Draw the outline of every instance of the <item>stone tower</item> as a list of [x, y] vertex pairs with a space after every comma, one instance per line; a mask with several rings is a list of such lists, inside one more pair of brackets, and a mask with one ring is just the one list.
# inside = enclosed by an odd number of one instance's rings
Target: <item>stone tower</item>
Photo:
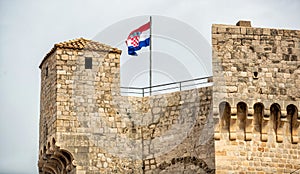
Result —
[[120, 50], [92, 41], [82, 38], [55, 44], [51, 51], [47, 54], [40, 65], [41, 73], [40, 139], [39, 144], [40, 151], [38, 165], [39, 173], [71, 173], [81, 174], [98, 173], [175, 173], [181, 172], [194, 173], [214, 173], [215, 163], [213, 132], [213, 120], [210, 112], [212, 104], [212, 86], [175, 92], [171, 93], [145, 97], [120, 96]]
[[[88, 167], [89, 159], [88, 153], [89, 141], [86, 135], [94, 130], [88, 128], [92, 125], [93, 114], [97, 110], [94, 105], [99, 99], [95, 96], [95, 91], [101, 88], [101, 97], [105, 98], [107, 94], [111, 90], [113, 83], [118, 77], [113, 77], [113, 75], [118, 75], [117, 71], [119, 66], [119, 58], [121, 51], [102, 44], [84, 39], [71, 40], [72, 41], [55, 44], [51, 50], [45, 57], [40, 65], [41, 75], [40, 136], [39, 144], [40, 148], [40, 153], [38, 165], [41, 173], [76, 173], [80, 167]], [[94, 133], [101, 133], [101, 126]], [[76, 166], [75, 161], [78, 163]]]
[[214, 82], [213, 99], [215, 124], [215, 145], [216, 169], [217, 173], [230, 173], [238, 171], [248, 171], [252, 173], [290, 173], [300, 169], [300, 130], [299, 126], [300, 122], [300, 30], [289, 30], [251, 27], [250, 21], [239, 21], [236, 26], [230, 25], [212, 25], [212, 32], [213, 62]]

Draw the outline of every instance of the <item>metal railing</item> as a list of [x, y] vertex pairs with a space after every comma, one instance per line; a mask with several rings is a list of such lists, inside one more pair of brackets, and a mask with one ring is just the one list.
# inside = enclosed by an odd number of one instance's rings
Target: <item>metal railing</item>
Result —
[[292, 174], [298, 171], [300, 172], [300, 168], [298, 169], [297, 169], [291, 172], [290, 174]]
[[121, 87], [121, 93], [122, 95], [133, 96], [143, 96], [141, 97], [149, 96], [151, 90], [151, 95], [155, 95], [165, 93], [173, 92], [198, 88], [209, 86], [213, 85], [212, 84], [212, 76], [208, 76], [210, 77], [204, 77], [188, 80], [181, 81], [177, 82], [155, 85], [151, 87]]

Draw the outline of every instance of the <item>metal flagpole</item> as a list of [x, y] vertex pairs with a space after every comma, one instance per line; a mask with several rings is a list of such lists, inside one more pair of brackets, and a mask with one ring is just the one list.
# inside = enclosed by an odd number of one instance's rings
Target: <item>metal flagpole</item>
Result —
[[150, 97], [152, 94], [152, 16], [150, 16], [150, 48], [149, 63], [150, 64], [149, 71], [149, 77], [150, 93]]

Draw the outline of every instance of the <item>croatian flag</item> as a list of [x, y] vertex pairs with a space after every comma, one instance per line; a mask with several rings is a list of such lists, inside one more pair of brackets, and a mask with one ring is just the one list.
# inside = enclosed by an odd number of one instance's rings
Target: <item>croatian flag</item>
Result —
[[126, 43], [128, 47], [128, 54], [131, 55], [137, 56], [137, 55], [136, 51], [140, 50], [142, 47], [146, 47], [150, 45], [150, 22], [149, 22], [132, 31], [129, 35], [126, 41]]

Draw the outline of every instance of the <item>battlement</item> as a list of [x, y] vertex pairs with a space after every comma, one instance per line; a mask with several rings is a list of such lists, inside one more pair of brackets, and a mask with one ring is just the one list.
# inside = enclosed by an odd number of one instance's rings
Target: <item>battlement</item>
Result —
[[236, 106], [231, 106], [229, 102], [224, 101], [219, 104], [219, 111], [214, 113], [214, 118], [216, 119], [215, 132], [215, 140], [219, 140], [222, 138], [226, 138], [232, 141], [238, 139], [246, 141], [250, 141], [254, 138], [261, 141], [267, 141], [273, 138], [278, 143], [299, 143], [300, 131], [299, 124], [300, 126], [300, 113], [296, 105], [292, 104], [288, 104], [286, 108], [282, 108], [278, 103], [274, 103], [270, 106], [265, 106], [262, 102], [255, 103], [252, 107], [243, 102], [239, 102]]
[[284, 137], [288, 137], [289, 142], [298, 143], [300, 115], [298, 109], [300, 105], [300, 91], [297, 84], [300, 84], [300, 72], [299, 68], [300, 62], [300, 31], [251, 27], [250, 21], [238, 21], [237, 26], [231, 25], [221, 25], [215, 24], [212, 28], [213, 56], [214, 76], [214, 118], [220, 119], [215, 128], [215, 139], [220, 139], [222, 133], [228, 132], [230, 140], [235, 140], [239, 131], [239, 137], [247, 141], [252, 140], [252, 134], [259, 133], [261, 141], [267, 141], [269, 136], [276, 136], [276, 142], [283, 142]]
[[240, 171], [279, 173], [290, 173], [300, 168], [299, 155], [300, 139], [300, 114], [299, 110], [300, 104], [300, 65], [300, 30], [275, 29], [251, 27], [251, 21], [240, 21], [235, 25], [227, 25], [213, 24], [212, 29], [213, 65], [213, 79], [214, 83], [213, 90], [213, 115], [215, 122], [215, 145], [216, 167], [217, 173], [224, 173]]

